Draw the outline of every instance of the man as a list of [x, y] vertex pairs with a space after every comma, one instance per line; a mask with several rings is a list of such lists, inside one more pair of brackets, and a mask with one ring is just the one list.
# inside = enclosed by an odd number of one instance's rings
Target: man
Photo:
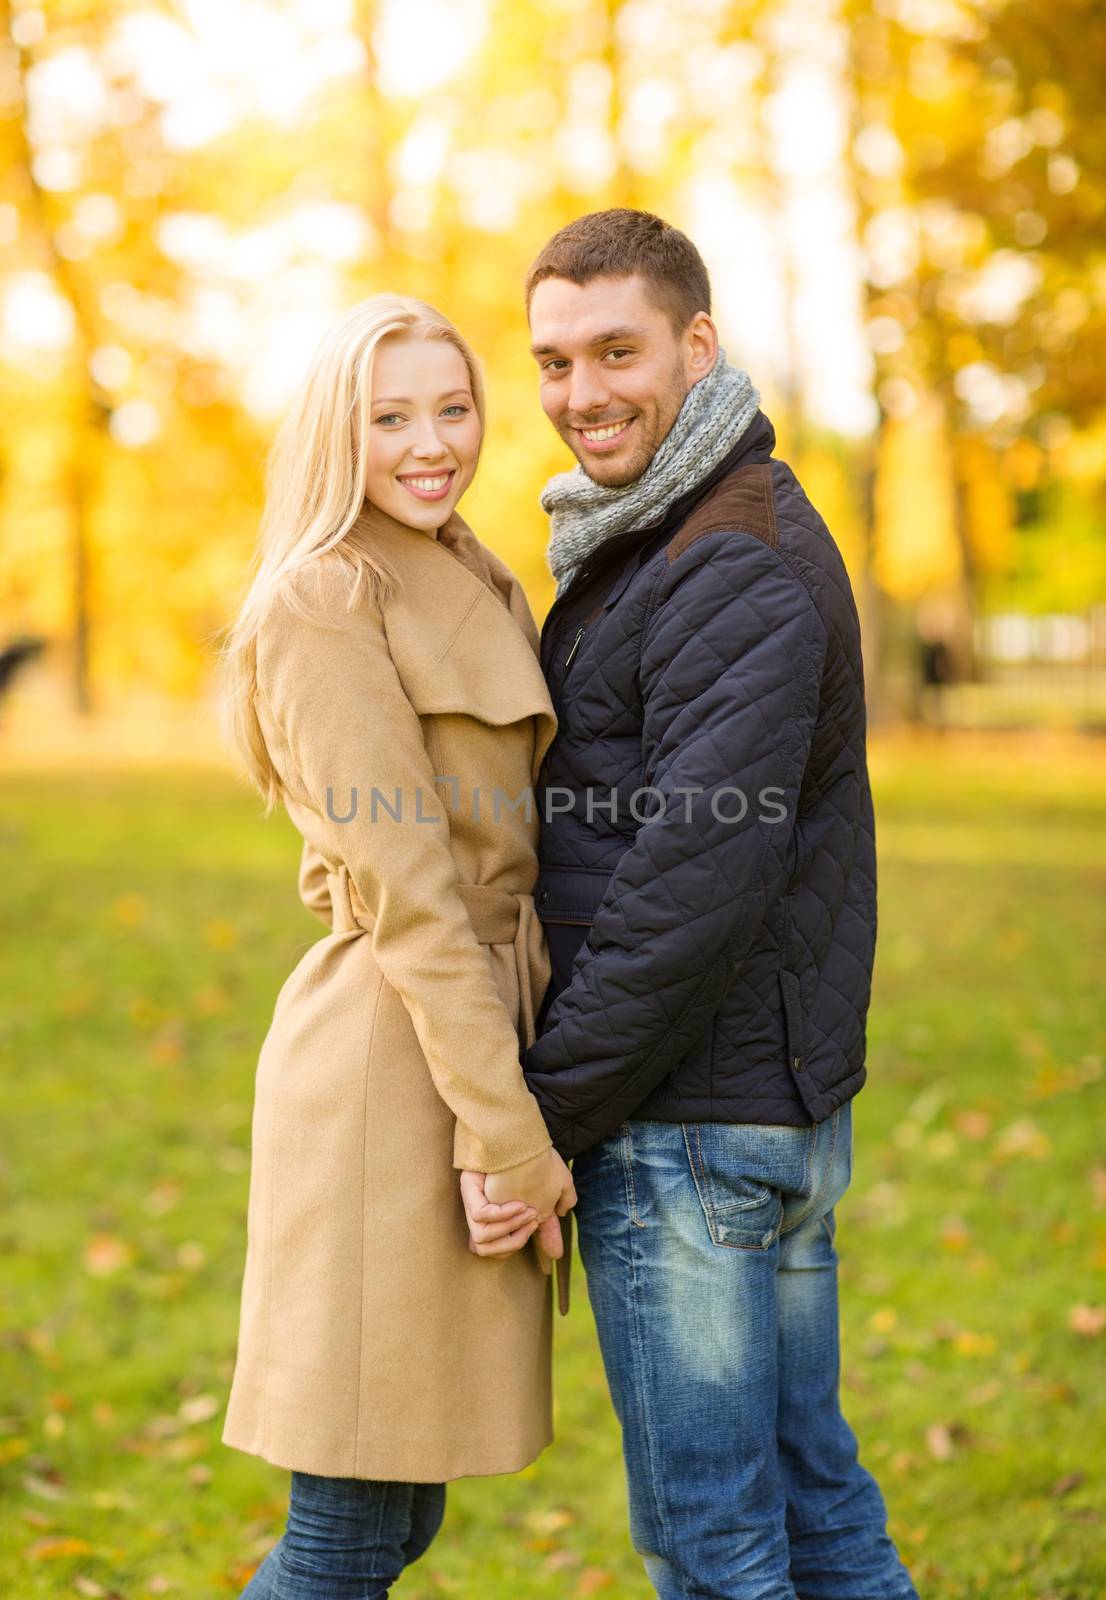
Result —
[[874, 847], [858, 622], [847, 575], [834, 542], [789, 467], [773, 458], [774, 433], [748, 377], [719, 352], [705, 264], [684, 234], [648, 213], [617, 209], [580, 218], [546, 244], [527, 276], [527, 305], [544, 410], [580, 465], [546, 486], [558, 596], [542, 630], [542, 657], [560, 727], [542, 771], [540, 911], [554, 968], [525, 1070], [560, 1153], [574, 1162], [580, 1246], [613, 1400], [622, 1425], [633, 1539], [661, 1600], [900, 1600], [917, 1594], [886, 1532], [886, 1507], [840, 1411], [834, 1207], [851, 1178], [851, 1100], [865, 1081], [864, 1049], [876, 920]]

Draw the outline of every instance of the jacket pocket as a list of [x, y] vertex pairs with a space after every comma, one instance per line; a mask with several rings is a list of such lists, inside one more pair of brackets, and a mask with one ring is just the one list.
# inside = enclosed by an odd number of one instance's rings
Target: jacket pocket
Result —
[[535, 906], [541, 922], [576, 924], [590, 927], [615, 869], [607, 867], [601, 868], [555, 866], [546, 864], [540, 869], [534, 892]]
[[805, 1028], [800, 980], [797, 974], [781, 967], [779, 978], [789, 1067], [797, 1074], [805, 1069]]

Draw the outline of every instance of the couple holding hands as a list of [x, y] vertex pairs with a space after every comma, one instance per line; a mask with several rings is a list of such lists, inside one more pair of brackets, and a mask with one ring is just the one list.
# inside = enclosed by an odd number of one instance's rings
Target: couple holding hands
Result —
[[579, 218], [550, 240], [530, 268], [525, 293], [542, 408], [579, 463], [544, 489], [557, 598], [539, 634], [519, 580], [455, 511], [476, 471], [485, 428], [481, 369], [461, 333], [434, 308], [384, 294], [353, 307], [326, 336], [273, 448], [256, 570], [223, 652], [227, 721], [269, 811], [281, 801], [303, 838], [299, 894], [328, 929], [282, 985], [257, 1068], [240, 1341], [222, 1440], [292, 1472], [287, 1529], [244, 1590], [244, 1600], [379, 1600], [439, 1530], [449, 1479], [520, 1471], [551, 1441], [552, 1272], [566, 1310], [573, 1216], [624, 1451], [632, 1538], [661, 1600], [907, 1600], [917, 1594], [887, 1534], [885, 1504], [840, 1410], [834, 1207], [851, 1179], [851, 1100], [861, 1087], [875, 929], [875, 862], [858, 619], [839, 550], [775, 444], [752, 381], [719, 350], [705, 264], [687, 236], [654, 215], [620, 208]]

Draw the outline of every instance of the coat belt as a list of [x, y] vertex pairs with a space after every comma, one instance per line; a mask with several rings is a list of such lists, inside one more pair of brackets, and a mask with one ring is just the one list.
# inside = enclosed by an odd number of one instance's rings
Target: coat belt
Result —
[[[520, 1021], [525, 1049], [533, 1044], [535, 1036], [535, 1012], [529, 952], [536, 915], [533, 895], [518, 894], [486, 885], [459, 884], [456, 891], [469, 913], [474, 933], [479, 943], [487, 945], [512, 944], [514, 951], [520, 998]], [[333, 932], [346, 932], [358, 927], [367, 932], [372, 932], [374, 920], [362, 901], [344, 863], [336, 872], [325, 875], [332, 903]]]
[[[489, 945], [513, 945], [520, 1000], [520, 1019], [523, 1047], [528, 1048], [535, 1040], [535, 1007], [531, 981], [530, 948], [535, 929], [541, 931], [532, 894], [517, 894], [490, 886], [459, 884], [456, 889], [467, 910], [478, 943]], [[364, 905], [344, 862], [335, 873], [325, 875], [331, 899], [334, 932], [372, 931], [374, 920]], [[561, 1220], [565, 1254], [557, 1261], [557, 1299], [562, 1316], [569, 1307], [571, 1258], [571, 1213]]]

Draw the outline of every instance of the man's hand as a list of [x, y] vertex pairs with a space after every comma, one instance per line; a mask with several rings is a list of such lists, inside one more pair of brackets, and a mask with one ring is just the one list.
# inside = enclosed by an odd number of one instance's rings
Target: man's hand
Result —
[[543, 1222], [554, 1211], [561, 1215], [575, 1204], [576, 1196], [571, 1173], [566, 1163], [551, 1145], [534, 1158], [510, 1168], [486, 1175], [485, 1186], [486, 1199], [499, 1203], [521, 1200], [531, 1206]]
[[569, 1167], [552, 1147], [537, 1158], [503, 1172], [489, 1175], [473, 1172], [461, 1173], [461, 1190], [470, 1232], [470, 1250], [481, 1255], [503, 1257], [523, 1248], [536, 1231], [539, 1258], [548, 1272], [548, 1261], [562, 1257], [563, 1241], [559, 1219], [575, 1205], [577, 1196]]

